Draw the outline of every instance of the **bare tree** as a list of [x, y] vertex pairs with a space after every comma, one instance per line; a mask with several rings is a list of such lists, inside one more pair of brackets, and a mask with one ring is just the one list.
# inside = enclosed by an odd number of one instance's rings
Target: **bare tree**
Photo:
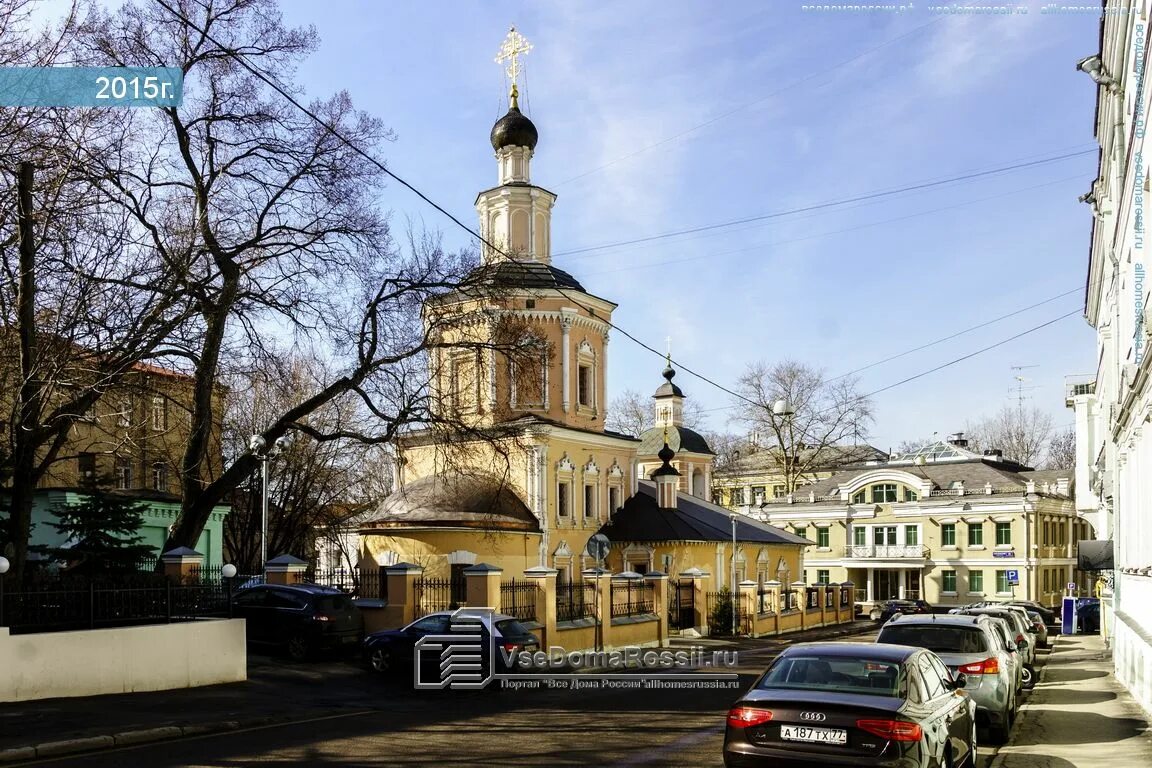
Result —
[[1076, 432], [1073, 426], [1054, 432], [1048, 442], [1043, 468], [1055, 470], [1062, 469], [1071, 470], [1076, 468]]
[[1004, 457], [1028, 466], [1036, 466], [1043, 454], [1053, 431], [1053, 419], [1051, 415], [1035, 407], [1027, 408], [1020, 406], [1005, 405], [998, 413], [981, 421], [968, 424], [965, 431], [973, 447], [977, 449], [1002, 451]]
[[[195, 379], [190, 436], [180, 469], [182, 508], [165, 547], [193, 546], [214, 507], [253, 474], [260, 460], [247, 450], [233, 457], [218, 475], [212, 471], [214, 421], [218, 418], [220, 387], [230, 375], [256, 371], [288, 349], [324, 349], [330, 363], [324, 376], [299, 389], [290, 403], [271, 411], [258, 431], [268, 445], [292, 431], [319, 441], [355, 440], [386, 444], [416, 424], [436, 422], [428, 387], [428, 352], [443, 346], [441, 330], [463, 319], [449, 311], [419, 314], [428, 300], [447, 291], [474, 292], [484, 285], [474, 252], [446, 253], [433, 238], [414, 238], [406, 248], [397, 247], [377, 198], [386, 175], [355, 149], [372, 151], [391, 136], [379, 120], [356, 110], [346, 92], [309, 104], [323, 125], [306, 116], [264, 81], [277, 82], [291, 92], [299, 89], [286, 78], [317, 45], [315, 30], [286, 28], [274, 0], [177, 0], [175, 15], [159, 4], [127, 5], [114, 14], [94, 12], [84, 24], [86, 64], [142, 66], [163, 63], [184, 71], [183, 105], [156, 110], [123, 110], [117, 151], [90, 160], [102, 163], [93, 180], [130, 217], [132, 230], [148, 237], [156, 261], [181, 280], [176, 294], [189, 297], [198, 311], [162, 351], [170, 365], [181, 367]], [[355, 397], [373, 418], [370, 424], [330, 430], [310, 417], [323, 407], [346, 396]]]
[[807, 474], [828, 461], [830, 448], [848, 441], [855, 444], [866, 438], [873, 419], [873, 403], [858, 392], [856, 378], [826, 379], [822, 371], [795, 361], [784, 361], [773, 365], [762, 362], [750, 364], [734, 386], [741, 398], [733, 401], [737, 420], [750, 433], [756, 433], [769, 441], [786, 493], [792, 493]]
[[[655, 416], [651, 396], [645, 396], [635, 390], [627, 389], [611, 401], [605, 423], [607, 429], [625, 434], [638, 436], [655, 425]], [[694, 400], [686, 398], [683, 405], [683, 419], [685, 428], [701, 430], [707, 418], [701, 406]]]

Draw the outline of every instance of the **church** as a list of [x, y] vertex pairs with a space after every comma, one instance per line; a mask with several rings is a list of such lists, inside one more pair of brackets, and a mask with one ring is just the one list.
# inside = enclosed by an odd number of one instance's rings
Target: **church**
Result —
[[[430, 385], [437, 404], [461, 429], [408, 435], [399, 443], [396, 491], [360, 525], [361, 564], [415, 563], [430, 577], [454, 578], [478, 562], [498, 566], [511, 578], [540, 566], [557, 570], [559, 583], [578, 581], [586, 568], [605, 567], [617, 572], [677, 574], [694, 569], [713, 574], [718, 589], [732, 579], [768, 581], [783, 573], [799, 579], [807, 540], [711, 503], [712, 451], [704, 437], [683, 425], [684, 392], [675, 383], [670, 358], [654, 398], [655, 427], [636, 437], [605, 429], [611, 319], [617, 304], [588, 292], [576, 277], [552, 265], [551, 219], [557, 196], [532, 182], [531, 163], [540, 138], [536, 125], [519, 109], [517, 48], [511, 50], [509, 109], [491, 128], [490, 139], [497, 166], [497, 186], [480, 192], [475, 201], [482, 237], [480, 264], [466, 281], [472, 288], [439, 296], [424, 307], [425, 323], [459, 319], [436, 325], [439, 342], [429, 361]], [[604, 563], [588, 555], [588, 540], [601, 532], [613, 543]], [[511, 358], [493, 341], [511, 327], [518, 336], [520, 353]]]

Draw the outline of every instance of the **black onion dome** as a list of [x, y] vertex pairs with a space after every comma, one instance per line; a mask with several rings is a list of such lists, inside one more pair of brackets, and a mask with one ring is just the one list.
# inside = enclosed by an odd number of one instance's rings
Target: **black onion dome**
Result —
[[658, 388], [653, 396], [657, 398], [662, 397], [671, 396], [684, 397], [684, 393], [672, 380], [676, 374], [669, 360], [662, 374], [667, 381]]
[[521, 113], [517, 106], [513, 105], [506, 114], [495, 123], [491, 131], [490, 137], [493, 148], [498, 151], [502, 148], [510, 146], [525, 146], [533, 150], [538, 142], [538, 133], [537, 129], [530, 119]]
[[662, 448], [658, 453], [658, 458], [660, 458], [662, 462], [667, 463], [673, 459], [675, 455], [674, 451], [670, 448], [667, 442], [665, 442]]

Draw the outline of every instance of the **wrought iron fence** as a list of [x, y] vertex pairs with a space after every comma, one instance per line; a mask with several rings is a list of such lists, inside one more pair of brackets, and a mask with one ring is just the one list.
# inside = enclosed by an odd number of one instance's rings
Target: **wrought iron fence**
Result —
[[650, 582], [638, 579], [628, 579], [611, 583], [610, 593], [611, 599], [611, 617], [615, 618], [620, 617], [635, 616], [654, 613], [654, 585]]
[[414, 594], [415, 616], [419, 617], [440, 611], [453, 610], [459, 607], [465, 602], [466, 590], [466, 582], [462, 579], [434, 578], [417, 578], [414, 583]]
[[148, 581], [128, 578], [119, 580], [109, 578], [88, 580], [70, 579], [22, 585], [19, 590], [6, 589], [0, 579], [0, 626], [7, 626], [12, 634], [92, 629], [185, 621], [200, 618], [225, 618], [231, 614], [231, 589], [229, 585], [211, 584], [185, 585], [161, 578]]
[[501, 584], [501, 611], [521, 621], [537, 621], [536, 615], [538, 588], [536, 582], [522, 580], [518, 581], [514, 579]]
[[595, 599], [596, 588], [594, 584], [586, 583], [576, 583], [571, 581], [557, 584], [556, 595], [556, 601], [557, 621], [562, 622], [574, 621], [595, 616]]
[[708, 592], [706, 596], [710, 634], [715, 635], [733, 635], [733, 617], [735, 613], [735, 633], [750, 633], [753, 606], [750, 595], [723, 590], [718, 592]]
[[695, 624], [695, 582], [690, 579], [684, 579], [670, 584], [669, 603], [669, 628], [675, 630], [683, 630], [693, 628]]

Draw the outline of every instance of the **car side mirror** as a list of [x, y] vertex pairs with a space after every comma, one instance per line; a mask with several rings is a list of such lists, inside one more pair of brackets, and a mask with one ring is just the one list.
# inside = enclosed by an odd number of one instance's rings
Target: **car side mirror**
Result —
[[1005, 642], [1005, 650], [1009, 652], [1017, 652], [1020, 650], [1014, 643], [1010, 642]]
[[951, 686], [953, 690], [965, 689], [967, 683], [967, 679], [965, 673], [958, 673], [955, 677]]
[[1024, 650], [1028, 645], [1027, 641], [1025, 640], [1021, 640], [1018, 644], [1018, 649], [1020, 650]]

